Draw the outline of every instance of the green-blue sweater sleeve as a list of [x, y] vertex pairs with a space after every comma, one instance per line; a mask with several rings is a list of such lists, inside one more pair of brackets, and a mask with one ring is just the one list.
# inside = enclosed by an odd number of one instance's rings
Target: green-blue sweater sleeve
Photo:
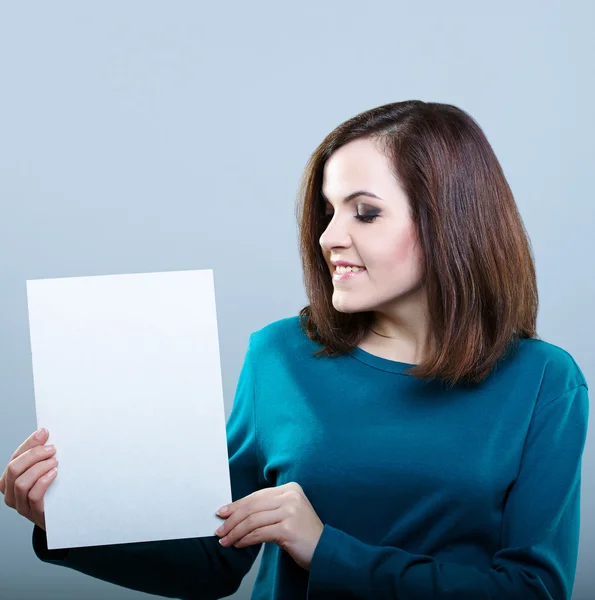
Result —
[[[262, 544], [239, 549], [233, 547], [223, 548], [215, 535], [207, 537], [48, 550], [45, 532], [35, 525], [32, 538], [34, 552], [42, 562], [60, 565], [117, 585], [165, 597], [185, 599], [212, 599], [228, 596], [237, 590], [244, 576], [248, 572], [257, 556]], [[226, 425], [232, 497], [233, 501], [255, 492], [262, 483], [257, 455], [254, 422], [254, 402], [250, 343], [237, 384], [233, 407]]]
[[578, 553], [582, 456], [586, 437], [589, 410], [587, 385], [579, 385], [536, 409], [527, 434], [519, 472], [504, 505], [501, 532], [501, 548], [493, 557], [491, 568], [485, 572], [469, 565], [439, 562], [431, 556], [411, 553], [396, 547], [369, 545], [334, 527], [326, 525], [312, 558], [307, 597], [311, 600], [397, 598], [401, 600], [513, 600], [564, 600], [570, 598], [573, 589]]

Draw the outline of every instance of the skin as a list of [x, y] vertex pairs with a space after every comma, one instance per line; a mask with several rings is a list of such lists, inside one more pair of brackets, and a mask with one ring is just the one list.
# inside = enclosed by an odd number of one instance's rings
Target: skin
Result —
[[[326, 204], [326, 211], [329, 216], [328, 224], [319, 241], [330, 272], [335, 270], [330, 260], [337, 259], [366, 267], [366, 271], [352, 281], [334, 282], [333, 305], [337, 311], [349, 313], [372, 311], [375, 317], [374, 330], [391, 338], [384, 338], [370, 332], [358, 346], [369, 352], [392, 360], [415, 364], [421, 363], [428, 337], [427, 299], [421, 282], [423, 259], [407, 196], [391, 171], [388, 160], [371, 139], [357, 139], [338, 149], [328, 160], [324, 170], [322, 192], [329, 200]], [[358, 190], [365, 190], [379, 196], [382, 200], [361, 196], [343, 206], [343, 198]], [[370, 224], [358, 221], [356, 215], [378, 215]]]
[[[387, 159], [372, 141], [359, 139], [339, 148], [326, 163], [323, 176], [323, 192], [327, 199], [328, 224], [319, 241], [331, 277], [335, 269], [332, 258], [365, 267], [366, 271], [350, 281], [335, 282], [332, 300], [335, 309], [342, 312], [373, 311], [375, 319], [373, 330], [388, 338], [370, 332], [358, 345], [370, 353], [392, 360], [415, 364], [421, 362], [428, 335], [427, 301], [422, 283], [422, 257], [410, 211], [408, 198], [392, 173]], [[222, 546], [240, 548], [264, 542], [273, 542], [289, 553], [298, 565], [309, 571], [316, 547], [325, 528], [299, 484], [291, 482], [281, 486], [259, 490], [228, 505], [227, 510], [217, 511], [224, 521], [216, 533]], [[6, 504], [45, 530], [43, 498], [53, 478], [48, 478], [55, 450], [43, 450], [50, 433], [46, 432], [38, 438], [31, 436], [17, 449], [0, 478], [0, 490], [4, 495]], [[367, 190], [381, 199], [359, 196], [346, 205], [342, 200], [356, 190]], [[376, 216], [368, 223], [358, 221], [357, 216]]]
[[45, 531], [44, 499], [45, 493], [58, 472], [52, 470], [57, 466], [58, 462], [55, 456], [56, 450], [52, 447], [46, 448], [45, 443], [48, 439], [50, 433], [43, 428], [38, 434], [35, 432], [20, 445], [14, 453], [0, 478], [0, 491], [4, 496], [5, 504], [40, 527]]
[[222, 526], [214, 533], [220, 537], [220, 544], [225, 547], [232, 546], [240, 548], [263, 542], [273, 542], [277, 544], [291, 556], [300, 567], [309, 571], [314, 552], [322, 533], [324, 526], [298, 483], [291, 482], [281, 486], [259, 490], [219, 510], [218, 514], [226, 519]]

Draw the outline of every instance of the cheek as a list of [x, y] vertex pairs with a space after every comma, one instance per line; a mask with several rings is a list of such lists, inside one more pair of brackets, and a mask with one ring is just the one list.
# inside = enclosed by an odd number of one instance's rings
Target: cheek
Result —
[[419, 245], [414, 227], [411, 226], [400, 233], [392, 247], [389, 258], [390, 262], [393, 266], [401, 271], [405, 268], [409, 270], [417, 271], [420, 263], [421, 255], [421, 249]]

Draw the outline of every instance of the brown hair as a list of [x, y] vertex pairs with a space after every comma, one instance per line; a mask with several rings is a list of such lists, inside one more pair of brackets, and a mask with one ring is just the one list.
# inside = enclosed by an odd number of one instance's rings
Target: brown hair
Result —
[[479, 383], [521, 338], [538, 337], [535, 330], [538, 307], [538, 294], [531, 246], [512, 193], [498, 160], [483, 131], [468, 113], [452, 105], [411, 100], [383, 105], [364, 112], [339, 125], [321, 142], [308, 161], [301, 179], [297, 202], [300, 248], [306, 293], [310, 304], [300, 310], [300, 322], [307, 336], [323, 346], [314, 356], [335, 356], [351, 352], [372, 325], [373, 312], [341, 313], [332, 306], [333, 283], [318, 240], [325, 229], [324, 204], [321, 196], [324, 165], [334, 151], [355, 139], [368, 138], [380, 144], [409, 200], [412, 217], [423, 252], [423, 276], [429, 304], [431, 347], [425, 361], [406, 371], [414, 377], [439, 378], [453, 386], [460, 383]]

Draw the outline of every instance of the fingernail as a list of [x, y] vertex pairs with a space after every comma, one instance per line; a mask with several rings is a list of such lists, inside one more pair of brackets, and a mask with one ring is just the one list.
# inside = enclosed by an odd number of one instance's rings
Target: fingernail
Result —
[[220, 516], [220, 515], [225, 514], [228, 512], [228, 506], [224, 506], [217, 510], [216, 514]]
[[41, 430], [40, 428], [36, 434], [36, 438], [41, 440], [46, 432], [45, 428], [41, 428]]

